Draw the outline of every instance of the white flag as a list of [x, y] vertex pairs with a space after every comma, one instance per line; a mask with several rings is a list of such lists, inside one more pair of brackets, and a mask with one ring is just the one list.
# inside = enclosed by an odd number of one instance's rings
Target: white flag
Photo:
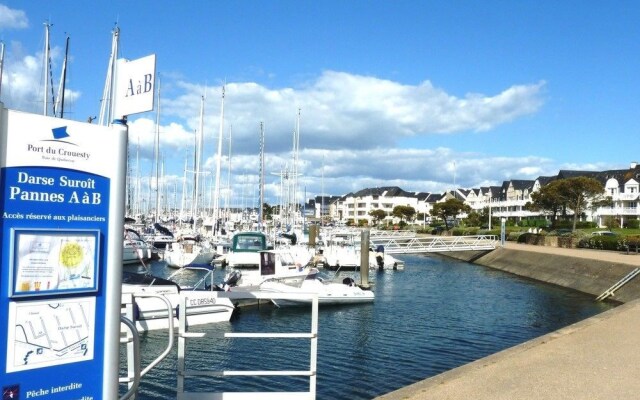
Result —
[[131, 61], [123, 59], [117, 60], [115, 86], [114, 110], [113, 115], [113, 119], [120, 119], [124, 116], [153, 110], [154, 104], [155, 78], [155, 54]]

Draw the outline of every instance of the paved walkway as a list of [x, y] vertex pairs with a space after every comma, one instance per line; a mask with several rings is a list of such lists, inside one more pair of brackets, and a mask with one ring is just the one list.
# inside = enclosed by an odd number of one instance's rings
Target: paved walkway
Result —
[[595, 259], [638, 266], [640, 266], [640, 253], [630, 252], [611, 251], [587, 249], [565, 248], [561, 248], [546, 246], [540, 246], [521, 244], [510, 242], [505, 242], [505, 248], [535, 252], [568, 256], [589, 259]]
[[[640, 300], [636, 300], [560, 330], [511, 348], [380, 397], [379, 400], [417, 400], [421, 399], [438, 400], [442, 399], [455, 400], [514, 400], [621, 399], [640, 399]], [[530, 251], [548, 252], [588, 258], [595, 258], [640, 265], [640, 255], [592, 250], [554, 248], [507, 243], [506, 247]]]

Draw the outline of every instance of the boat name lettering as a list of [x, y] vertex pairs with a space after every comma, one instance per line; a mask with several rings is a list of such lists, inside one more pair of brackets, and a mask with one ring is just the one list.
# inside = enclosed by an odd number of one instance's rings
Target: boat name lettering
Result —
[[216, 304], [216, 299], [214, 298], [198, 298], [196, 299], [190, 299], [190, 301], [189, 305], [192, 306], [212, 305]]

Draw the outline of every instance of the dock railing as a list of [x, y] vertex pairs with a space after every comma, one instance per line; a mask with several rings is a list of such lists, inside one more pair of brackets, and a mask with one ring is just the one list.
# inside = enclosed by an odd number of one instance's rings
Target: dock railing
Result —
[[[128, 385], [128, 392], [119, 399], [124, 400], [135, 396], [140, 380], [144, 376], [170, 353], [174, 342], [174, 338], [172, 334], [169, 335], [166, 348], [150, 363], [143, 370], [140, 361], [140, 348], [139, 333], [135, 325], [135, 298], [139, 297], [144, 298], [158, 298], [166, 304], [167, 316], [173, 315], [173, 310], [170, 301], [163, 295], [147, 293], [124, 293], [121, 298], [121, 308], [124, 313], [121, 317], [121, 322], [124, 326], [121, 332], [120, 343], [126, 345], [126, 349], [127, 375], [119, 377], [119, 383]], [[173, 333], [173, 318], [167, 318], [168, 322], [168, 331]]]
[[495, 249], [498, 242], [498, 235], [475, 235], [473, 236], [422, 236], [404, 239], [389, 237], [385, 238], [377, 237], [371, 237], [371, 242], [373, 246], [384, 245], [384, 252], [390, 254], [415, 253], [441, 252], [456, 251], [483, 250], [491, 250]]
[[[289, 339], [294, 338], [310, 340], [310, 357], [308, 370], [227, 370], [223, 371], [207, 370], [186, 370], [186, 349], [188, 340], [201, 339], [205, 337], [205, 333], [190, 331], [186, 323], [185, 313], [180, 313], [179, 318], [178, 347], [178, 373], [177, 400], [252, 400], [256, 399], [265, 400], [316, 400], [316, 378], [318, 339], [318, 294], [290, 294], [247, 292], [248, 296], [253, 299], [296, 300], [311, 300], [311, 327], [310, 332], [268, 333], [252, 333], [228, 332], [224, 334], [224, 338], [277, 339]], [[309, 376], [309, 390], [304, 392], [185, 392], [186, 378], [197, 376], [221, 377], [228, 376]], [[189, 293], [182, 297], [181, 309], [186, 309], [188, 303]]]

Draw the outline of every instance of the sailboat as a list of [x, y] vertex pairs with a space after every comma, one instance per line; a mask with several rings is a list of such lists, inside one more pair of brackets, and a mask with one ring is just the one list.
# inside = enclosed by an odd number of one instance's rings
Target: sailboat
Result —
[[200, 235], [196, 231], [196, 227], [198, 223], [198, 204], [200, 164], [203, 135], [204, 101], [204, 95], [201, 99], [200, 126], [196, 143], [195, 171], [194, 172], [194, 189], [193, 210], [192, 215], [193, 223], [192, 227], [179, 233], [176, 242], [172, 244], [170, 248], [166, 249], [164, 253], [164, 258], [169, 267], [178, 268], [189, 266], [197, 266], [210, 265], [217, 254], [209, 242], [202, 240]]

